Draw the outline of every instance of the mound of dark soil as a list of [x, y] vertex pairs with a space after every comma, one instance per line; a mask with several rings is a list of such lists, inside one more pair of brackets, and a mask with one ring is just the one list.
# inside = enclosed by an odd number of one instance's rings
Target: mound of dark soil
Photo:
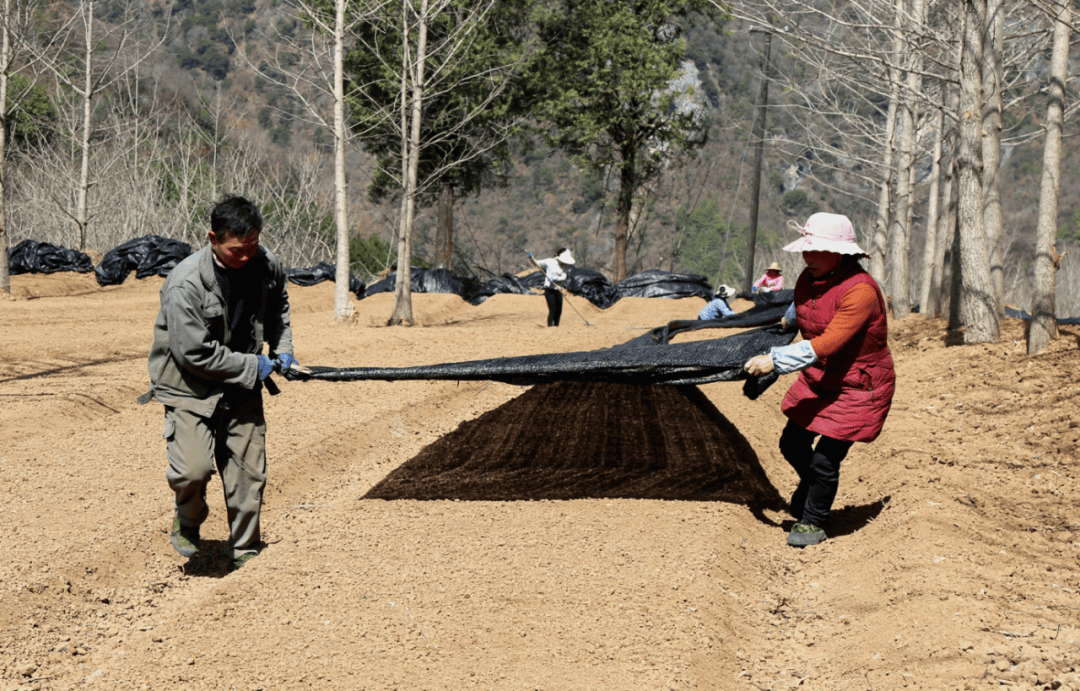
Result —
[[598, 498], [707, 500], [743, 503], [772, 503], [780, 500], [748, 442], [696, 387], [645, 386], [597, 383], [555, 383], [535, 386], [521, 396], [461, 426], [429, 446], [373, 487], [364, 498], [397, 499], [520, 500]]

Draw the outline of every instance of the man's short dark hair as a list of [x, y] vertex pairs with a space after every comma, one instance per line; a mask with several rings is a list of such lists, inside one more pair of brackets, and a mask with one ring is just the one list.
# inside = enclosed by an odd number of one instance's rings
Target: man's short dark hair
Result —
[[257, 207], [251, 201], [239, 196], [226, 196], [213, 207], [210, 215], [211, 229], [219, 241], [223, 241], [228, 237], [245, 238], [256, 232], [261, 232], [263, 224], [263, 219]]

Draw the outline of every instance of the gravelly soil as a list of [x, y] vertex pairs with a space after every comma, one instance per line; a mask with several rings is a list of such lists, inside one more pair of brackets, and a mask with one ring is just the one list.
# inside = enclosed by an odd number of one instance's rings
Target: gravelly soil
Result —
[[[205, 555], [190, 563], [171, 550], [161, 407], [134, 404], [148, 384], [145, 365], [160, 278], [100, 289], [89, 275], [13, 276], [13, 299], [0, 301], [0, 690], [5, 689], [681, 689], [885, 689], [1052, 688], [1080, 691], [1078, 454], [1080, 329], [1070, 326], [1042, 356], [1026, 357], [1022, 322], [1007, 320], [1000, 344], [948, 346], [943, 323], [914, 316], [889, 326], [899, 380], [893, 412], [879, 441], [855, 447], [846, 462], [828, 542], [802, 551], [786, 547], [783, 503], [796, 481], [777, 450], [786, 377], [754, 403], [743, 398], [739, 382], [683, 390], [553, 384], [528, 389], [486, 382], [281, 383], [283, 395], [267, 399], [270, 480], [264, 514], [265, 553], [234, 574], [226, 571], [224, 500], [212, 489]], [[606, 311], [570, 297], [592, 327], [567, 308], [560, 328], [547, 329], [542, 296], [496, 296], [477, 308], [449, 295], [414, 295], [417, 328], [383, 328], [393, 304], [389, 294], [356, 303], [357, 319], [340, 326], [332, 318], [333, 286], [291, 287], [297, 356], [305, 365], [400, 366], [609, 347], [671, 320], [695, 317], [702, 300], [625, 299]]]

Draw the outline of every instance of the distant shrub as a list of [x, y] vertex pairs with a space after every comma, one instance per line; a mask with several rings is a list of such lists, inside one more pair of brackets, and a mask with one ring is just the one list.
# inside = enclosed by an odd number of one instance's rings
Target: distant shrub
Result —
[[781, 200], [781, 208], [788, 216], [807, 216], [811, 215], [819, 210], [819, 205], [808, 197], [805, 191], [798, 189], [784, 194]]

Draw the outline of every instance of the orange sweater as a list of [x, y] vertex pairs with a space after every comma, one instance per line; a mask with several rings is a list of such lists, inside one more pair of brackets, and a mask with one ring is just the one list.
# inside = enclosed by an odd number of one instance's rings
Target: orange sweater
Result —
[[837, 312], [823, 333], [819, 336], [811, 340], [811, 346], [819, 359], [824, 358], [838, 351], [880, 311], [875, 290], [871, 285], [863, 283], [854, 286], [840, 298]]

